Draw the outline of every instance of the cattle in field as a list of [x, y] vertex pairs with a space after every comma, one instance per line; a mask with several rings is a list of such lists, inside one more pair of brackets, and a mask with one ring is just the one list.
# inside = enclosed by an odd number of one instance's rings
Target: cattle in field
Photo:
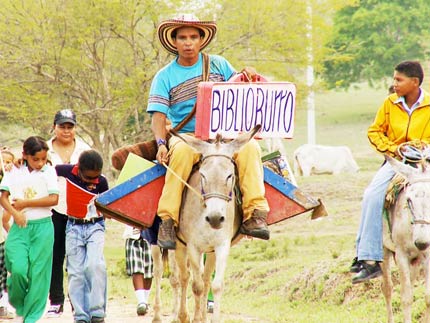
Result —
[[326, 146], [320, 145], [304, 144], [296, 149], [294, 152], [294, 171], [296, 175], [309, 176], [313, 174], [338, 174], [345, 172], [353, 173], [358, 171], [359, 167], [353, 157], [350, 148], [346, 146]]

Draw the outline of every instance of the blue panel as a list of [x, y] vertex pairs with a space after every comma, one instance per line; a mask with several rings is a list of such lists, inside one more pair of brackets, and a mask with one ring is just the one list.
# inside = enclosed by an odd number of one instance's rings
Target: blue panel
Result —
[[131, 193], [153, 181], [160, 177], [164, 176], [166, 172], [166, 168], [163, 166], [158, 164], [149, 169], [133, 177], [121, 184], [103, 193], [96, 199], [98, 203], [104, 205], [108, 205], [125, 196]]
[[286, 196], [293, 200], [296, 200], [295, 193], [297, 189], [298, 188], [291, 183], [281, 176], [273, 172], [273, 171], [266, 167], [264, 167], [264, 181]]

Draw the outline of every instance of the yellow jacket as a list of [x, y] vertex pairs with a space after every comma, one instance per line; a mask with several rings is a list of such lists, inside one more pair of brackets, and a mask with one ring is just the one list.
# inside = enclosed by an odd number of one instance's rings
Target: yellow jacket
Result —
[[386, 98], [384, 102], [377, 112], [374, 122], [368, 129], [368, 138], [372, 146], [379, 152], [388, 154], [394, 157], [398, 145], [405, 142], [418, 139], [430, 143], [430, 97], [428, 93], [423, 90], [424, 92], [424, 98], [420, 105], [409, 115], [403, 108], [401, 103], [394, 103], [398, 98], [397, 94], [392, 94]]

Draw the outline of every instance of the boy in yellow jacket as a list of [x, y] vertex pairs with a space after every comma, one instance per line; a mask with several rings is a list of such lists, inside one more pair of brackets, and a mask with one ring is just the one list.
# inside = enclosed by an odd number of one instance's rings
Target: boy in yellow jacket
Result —
[[[377, 112], [374, 122], [368, 129], [368, 137], [371, 144], [378, 152], [396, 157], [398, 145], [413, 140], [430, 141], [430, 96], [421, 87], [424, 75], [423, 70], [419, 62], [413, 61], [404, 61], [395, 67], [393, 79], [393, 85], [395, 93], [389, 95]], [[384, 163], [375, 175], [364, 193], [362, 204], [362, 216], [356, 242], [357, 255], [349, 271], [357, 273], [352, 280], [353, 285], [382, 275], [380, 263], [383, 259], [383, 235], [382, 231], [383, 225], [382, 214], [387, 187], [395, 172], [389, 163]]]

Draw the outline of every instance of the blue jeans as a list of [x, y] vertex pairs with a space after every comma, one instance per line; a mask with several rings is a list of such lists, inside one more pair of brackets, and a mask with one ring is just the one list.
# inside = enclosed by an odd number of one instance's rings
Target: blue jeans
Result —
[[387, 161], [376, 173], [368, 187], [366, 189], [363, 196], [361, 220], [359, 230], [357, 235], [356, 244], [357, 254], [358, 260], [366, 260], [383, 261], [383, 218], [382, 216], [386, 191], [391, 180], [395, 174], [395, 172]]
[[66, 248], [69, 296], [74, 309], [74, 319], [90, 322], [92, 317], [105, 317], [107, 297], [107, 281], [106, 266], [104, 256], [105, 225], [104, 221], [97, 222], [93, 224], [73, 224], [69, 220], [66, 229]]

